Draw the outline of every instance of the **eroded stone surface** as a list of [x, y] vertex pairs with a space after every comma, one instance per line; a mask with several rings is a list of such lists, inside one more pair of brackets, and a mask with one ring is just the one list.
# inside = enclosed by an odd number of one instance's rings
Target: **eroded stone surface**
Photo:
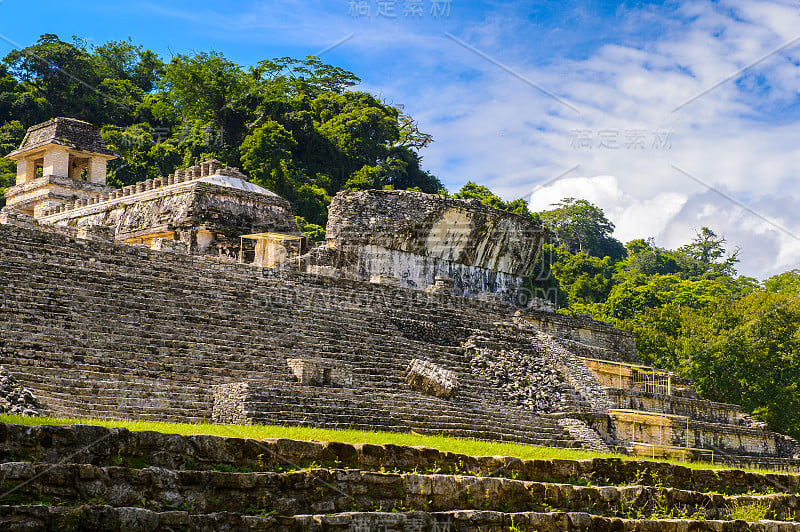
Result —
[[345, 364], [336, 361], [312, 357], [302, 358], [288, 359], [287, 363], [297, 381], [304, 385], [321, 386], [336, 386], [353, 387], [353, 381], [352, 368]]
[[320, 267], [334, 267], [344, 276], [365, 281], [376, 275], [388, 275], [399, 279], [405, 287], [422, 290], [435, 285], [437, 277], [453, 279], [455, 294], [477, 298], [482, 293], [498, 294], [505, 303], [515, 303], [525, 275], [529, 273], [541, 247], [545, 233], [541, 226], [526, 218], [488, 207], [476, 201], [467, 201], [416, 192], [371, 190], [358, 192], [346, 191], [338, 193], [330, 205], [325, 247], [316, 251], [306, 259], [312, 271]]
[[406, 379], [411, 387], [425, 393], [439, 397], [446, 398], [450, 398], [454, 396], [458, 390], [458, 379], [455, 372], [448, 370], [430, 362], [418, 359], [413, 359], [409, 365], [406, 375]]
[[47, 409], [36, 397], [30, 390], [18, 383], [11, 373], [4, 368], [0, 367], [0, 412], [13, 415], [32, 416], [40, 417], [47, 414]]

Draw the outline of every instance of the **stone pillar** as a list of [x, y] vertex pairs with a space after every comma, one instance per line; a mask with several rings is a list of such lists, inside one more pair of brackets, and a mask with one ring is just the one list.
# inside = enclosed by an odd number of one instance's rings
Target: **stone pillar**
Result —
[[91, 183], [106, 185], [107, 164], [107, 160], [99, 157], [93, 157], [89, 160], [87, 181]]
[[69, 152], [65, 149], [49, 147], [44, 155], [43, 176], [51, 176], [49, 175], [64, 177], [68, 177], [69, 173]]
[[17, 161], [17, 170], [16, 185], [21, 185], [33, 180], [36, 178], [35, 173], [35, 165], [33, 159], [24, 159]]

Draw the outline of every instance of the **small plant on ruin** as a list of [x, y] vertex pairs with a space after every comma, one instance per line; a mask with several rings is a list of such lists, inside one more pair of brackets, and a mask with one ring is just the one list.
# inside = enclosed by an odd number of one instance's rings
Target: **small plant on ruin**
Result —
[[664, 519], [673, 517], [673, 513], [667, 501], [666, 490], [664, 487], [664, 480], [658, 475], [654, 473], [652, 476], [652, 489], [650, 519]]
[[598, 484], [593, 477], [594, 473], [591, 473], [587, 475], [581, 475], [577, 474], [570, 477], [568, 481], [571, 484], [581, 486], [593, 486]]
[[748, 503], [737, 501], [727, 504], [727, 516], [732, 520], [743, 520], [749, 522], [757, 522], [766, 518], [770, 511], [770, 506], [768, 501], [755, 501]]
[[201, 468], [201, 464], [193, 458], [190, 457], [185, 460], [184, 465], [184, 469], [189, 470], [200, 470]]
[[251, 505], [243, 510], [243, 514], [248, 515], [253, 515], [261, 517], [267, 517], [277, 515], [279, 514], [275, 509], [261, 508], [255, 505]]

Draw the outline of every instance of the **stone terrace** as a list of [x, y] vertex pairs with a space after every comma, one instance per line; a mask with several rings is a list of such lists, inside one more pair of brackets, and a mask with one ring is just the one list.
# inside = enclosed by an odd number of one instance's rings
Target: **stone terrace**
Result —
[[[499, 349], [514, 347], [539, 357], [536, 339], [506, 327], [511, 309], [506, 306], [379, 285], [264, 269], [88, 239], [0, 224], [0, 268], [6, 280], [0, 287], [0, 363], [57, 415], [185, 421], [211, 421], [214, 386], [245, 383], [250, 399], [250, 421], [426, 432], [564, 446], [580, 445], [553, 419], [536, 415], [506, 400], [503, 390], [471, 372], [462, 345], [471, 336]], [[406, 384], [405, 372], [413, 359], [421, 359], [456, 372], [459, 382], [458, 394], [447, 400], [417, 392]], [[353, 387], [304, 385], [295, 381], [287, 361], [306, 357], [328, 360], [351, 367]], [[559, 410], [586, 410], [585, 400], [561, 375], [552, 386], [564, 393]]]
[[[784, 532], [800, 530], [800, 486], [797, 475], [761, 474], [730, 470], [695, 470], [663, 463], [609, 459], [572, 460], [524, 460], [506, 457], [472, 457], [419, 447], [227, 438], [211, 436], [183, 436], [86, 426], [38, 426], [0, 425], [0, 473], [3, 482], [0, 498], [0, 526], [5, 530], [265, 530], [293, 530], [498, 531], [513, 528], [545, 532], [568, 531], [743, 531]], [[762, 508], [762, 516], [778, 520], [736, 521], [735, 508]]]

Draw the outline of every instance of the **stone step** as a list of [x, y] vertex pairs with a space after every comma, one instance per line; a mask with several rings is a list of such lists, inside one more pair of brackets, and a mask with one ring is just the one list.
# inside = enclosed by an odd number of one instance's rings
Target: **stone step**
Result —
[[227, 512], [208, 514], [192, 514], [184, 511], [156, 512], [136, 507], [117, 508], [104, 505], [84, 505], [77, 508], [46, 506], [0, 506], [0, 526], [12, 532], [19, 530], [59, 530], [65, 532], [75, 532], [89, 529], [99, 531], [123, 529], [132, 532], [148, 532], [152, 530], [195, 530], [201, 532], [232, 530], [306, 532], [368, 530], [397, 530], [471, 532], [497, 530], [535, 530], [543, 532], [601, 532], [614, 530], [620, 532], [676, 532], [684, 530], [703, 532], [766, 530], [777, 532], [791, 532], [800, 530], [800, 524], [779, 522], [747, 523], [742, 521], [642, 520], [611, 518], [580, 512], [526, 512], [512, 513], [469, 510], [446, 512], [352, 512], [332, 514], [277, 516], [243, 515]]
[[13, 504], [81, 505], [97, 503], [114, 507], [141, 507], [156, 512], [179, 510], [194, 514], [204, 514], [226, 511], [240, 514], [281, 515], [325, 514], [375, 509], [438, 512], [477, 510], [508, 513], [556, 511], [589, 512], [598, 515], [644, 515], [657, 504], [659, 512], [674, 512], [678, 515], [697, 515], [707, 519], [727, 519], [729, 508], [738, 504], [767, 504], [774, 515], [781, 520], [798, 520], [797, 495], [726, 496], [702, 492], [640, 485], [620, 486], [586, 486], [486, 477], [442, 474], [386, 473], [356, 470], [319, 468], [282, 472], [237, 472], [170, 470], [158, 467], [136, 469], [125, 467], [101, 467], [84, 464], [34, 464], [23, 462], [0, 463], [5, 492], [0, 503]]

